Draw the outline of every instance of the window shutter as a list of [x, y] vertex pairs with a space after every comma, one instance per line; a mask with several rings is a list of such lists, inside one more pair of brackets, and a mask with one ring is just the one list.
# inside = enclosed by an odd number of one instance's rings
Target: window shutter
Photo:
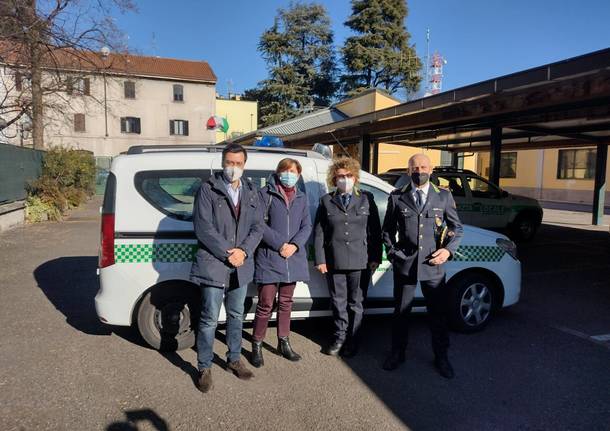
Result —
[[16, 71], [14, 75], [15, 83], [15, 90], [21, 92], [23, 88], [22, 85], [22, 76], [21, 72], [17, 71]]
[[75, 114], [74, 115], [74, 131], [77, 132], [84, 132], [86, 131], [85, 126], [85, 115], [81, 113], [77, 113]]
[[90, 95], [90, 79], [88, 78], [83, 78], [84, 84], [84, 95]]
[[124, 97], [127, 98], [131, 99], [135, 99], [136, 96], [135, 91], [135, 83], [131, 81], [125, 81], [124, 84]]
[[188, 121], [183, 121], [184, 129], [184, 135], [187, 136], [189, 135]]
[[135, 118], [135, 133], [140, 134], [141, 132], [141, 127], [140, 118]]
[[72, 94], [73, 92], [73, 81], [71, 77], [67, 77], [66, 82], [66, 91], [68, 94]]
[[169, 120], [169, 131], [170, 135], [174, 135], [175, 133], [174, 126], [174, 122], [173, 120]]
[[126, 132], [126, 119], [125, 117], [121, 117], [120, 122], [121, 132]]

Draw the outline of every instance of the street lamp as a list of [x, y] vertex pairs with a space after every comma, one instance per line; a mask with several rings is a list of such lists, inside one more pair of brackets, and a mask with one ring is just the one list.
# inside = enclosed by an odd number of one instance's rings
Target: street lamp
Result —
[[110, 50], [107, 46], [101, 47], [101, 55], [103, 63], [103, 69], [102, 69], [104, 89], [104, 106], [105, 128], [105, 137], [108, 137], [108, 129], [107, 106], [107, 92], [106, 71], [106, 67], [105, 62], [109, 55]]

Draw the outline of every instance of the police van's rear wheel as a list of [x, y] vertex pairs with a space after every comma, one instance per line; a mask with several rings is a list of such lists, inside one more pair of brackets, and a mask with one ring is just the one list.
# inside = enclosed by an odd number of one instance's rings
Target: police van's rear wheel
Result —
[[472, 272], [458, 275], [450, 280], [449, 286], [452, 290], [449, 316], [453, 328], [461, 332], [475, 332], [483, 329], [493, 317], [493, 313], [500, 299], [497, 285], [491, 277], [481, 273]]
[[155, 287], [144, 296], [140, 304], [137, 315], [137, 322], [140, 333], [146, 342], [152, 347], [158, 350], [165, 351], [182, 350], [193, 346], [195, 342], [195, 330], [198, 317], [199, 292], [194, 286], [182, 285], [166, 285]]

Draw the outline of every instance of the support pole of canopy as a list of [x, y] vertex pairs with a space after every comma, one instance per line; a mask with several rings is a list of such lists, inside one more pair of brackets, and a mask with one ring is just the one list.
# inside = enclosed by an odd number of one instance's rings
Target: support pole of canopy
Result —
[[362, 170], [367, 172], [371, 172], [371, 139], [370, 135], [366, 134], [362, 135], [359, 144], [360, 161]]
[[381, 144], [379, 142], [375, 142], [373, 145], [373, 152], [372, 169], [372, 173], [376, 175], [378, 174], [379, 164], [379, 148]]
[[499, 186], [500, 178], [501, 149], [502, 139], [502, 128], [494, 125], [491, 129], [490, 156], [490, 171], [489, 178], [490, 182], [494, 184]]
[[605, 144], [598, 144], [597, 147], [595, 171], [594, 191], [592, 215], [592, 225], [601, 225], [603, 222], [605, 201], [606, 185], [606, 170], [607, 166], [608, 144], [604, 143]]

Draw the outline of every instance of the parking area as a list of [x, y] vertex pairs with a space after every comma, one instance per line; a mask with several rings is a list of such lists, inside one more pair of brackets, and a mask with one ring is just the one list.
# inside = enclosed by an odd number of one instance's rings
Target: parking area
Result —
[[[209, 395], [200, 394], [193, 384], [197, 356], [193, 350], [162, 354], [147, 348], [132, 329], [103, 326], [97, 319], [92, 301], [97, 290], [96, 266], [99, 235], [99, 200], [93, 200], [64, 222], [27, 226], [0, 235], [0, 364], [0, 430], [72, 429], [101, 430], [280, 429], [328, 429], [501, 430], [534, 429], [607, 430], [610, 426], [610, 239], [607, 227], [590, 227], [590, 214], [545, 209], [545, 220], [536, 238], [518, 249], [523, 263], [523, 291], [520, 303], [501, 312], [483, 332], [469, 335], [454, 334], [450, 353], [457, 377], [450, 382], [436, 375], [424, 316], [416, 318], [406, 363], [393, 373], [382, 371], [381, 365], [389, 348], [390, 320], [386, 317], [366, 318], [362, 353], [349, 360], [326, 357], [319, 352], [331, 330], [329, 319], [293, 322], [293, 346], [305, 358], [296, 365], [273, 355], [274, 330], [268, 332], [265, 365], [251, 382], [241, 382], [221, 368], [225, 350], [222, 329], [216, 342], [215, 388]], [[245, 326], [244, 354], [248, 354], [251, 326]]]

